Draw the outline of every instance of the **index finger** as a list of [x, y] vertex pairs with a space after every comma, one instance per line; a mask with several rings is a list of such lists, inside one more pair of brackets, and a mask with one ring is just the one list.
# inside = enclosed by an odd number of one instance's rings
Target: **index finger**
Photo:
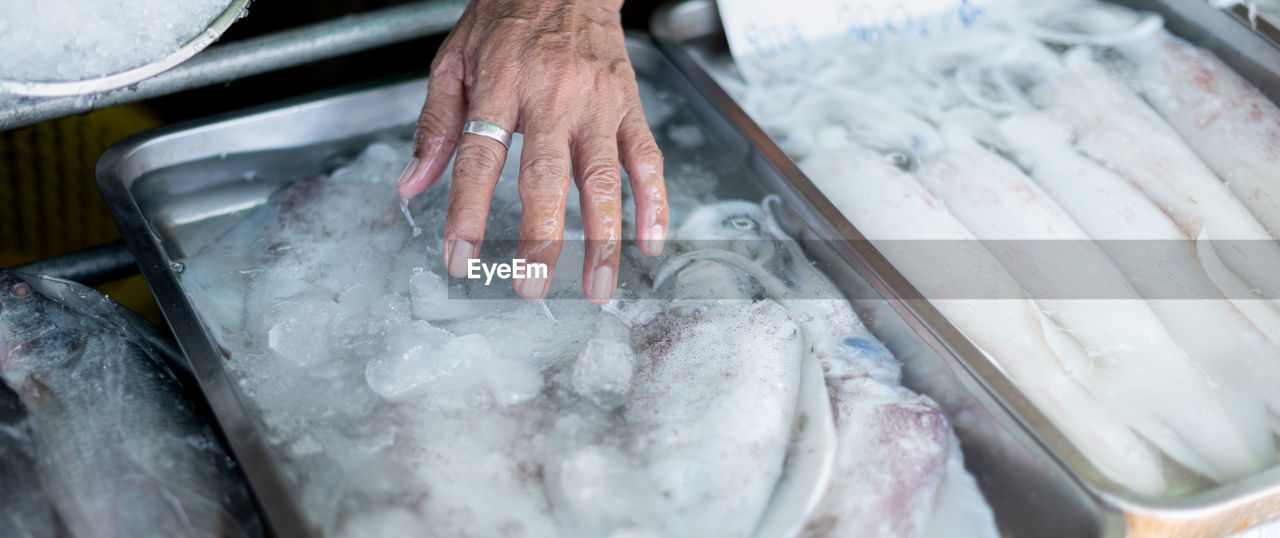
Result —
[[416, 126], [412, 159], [396, 185], [400, 194], [403, 198], [412, 198], [439, 182], [453, 154], [465, 119], [466, 103], [461, 56], [456, 53], [442, 50], [432, 68], [426, 99]]
[[568, 142], [569, 134], [563, 122], [550, 118], [534, 118], [526, 124], [519, 174], [519, 194], [522, 210], [519, 257], [531, 264], [542, 264], [547, 267], [546, 278], [529, 277], [512, 281], [517, 293], [526, 299], [539, 300], [547, 293], [561, 251], [565, 213], [571, 173]]
[[668, 226], [669, 210], [665, 185], [663, 156], [653, 137], [639, 104], [625, 115], [618, 130], [618, 152], [623, 166], [628, 173], [636, 208], [636, 237], [642, 252], [649, 256], [659, 256], [662, 252]]

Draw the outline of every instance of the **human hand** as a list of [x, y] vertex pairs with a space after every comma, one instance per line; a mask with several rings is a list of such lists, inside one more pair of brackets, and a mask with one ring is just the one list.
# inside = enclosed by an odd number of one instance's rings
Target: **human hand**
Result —
[[662, 251], [669, 219], [661, 154], [646, 123], [620, 22], [621, 0], [472, 0], [432, 62], [427, 100], [417, 125], [413, 158], [398, 183], [400, 194], [408, 199], [437, 184], [456, 148], [444, 242], [445, 263], [453, 277], [465, 277], [468, 259], [478, 257], [493, 192], [507, 155], [503, 144], [482, 136], [461, 134], [465, 122], [478, 119], [524, 135], [519, 174], [519, 194], [523, 209], [518, 258], [548, 266], [548, 278], [512, 280], [517, 293], [527, 299], [538, 300], [546, 295], [560, 252], [571, 173], [579, 189], [586, 248], [583, 270], [583, 290], [592, 301], [602, 304], [612, 296], [617, 280], [621, 243], [621, 164], [628, 172], [636, 206], [636, 236], [643, 254], [657, 257]]

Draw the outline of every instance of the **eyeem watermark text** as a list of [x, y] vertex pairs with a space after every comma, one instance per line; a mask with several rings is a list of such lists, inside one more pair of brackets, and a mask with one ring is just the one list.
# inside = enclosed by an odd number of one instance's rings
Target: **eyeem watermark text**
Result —
[[510, 264], [504, 263], [488, 264], [473, 258], [468, 260], [468, 267], [467, 278], [472, 279], [484, 278], [487, 287], [495, 276], [500, 279], [526, 279], [547, 278], [548, 268], [546, 264], [536, 263], [526, 263], [526, 259], [513, 259]]

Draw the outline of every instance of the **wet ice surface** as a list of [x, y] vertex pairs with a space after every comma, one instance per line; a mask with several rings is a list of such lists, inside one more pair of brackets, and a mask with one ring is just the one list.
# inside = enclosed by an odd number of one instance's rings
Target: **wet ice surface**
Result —
[[28, 82], [75, 81], [107, 75], [138, 67], [165, 57], [202, 32], [216, 16], [227, 8], [230, 0], [132, 0], [128, 2], [101, 0], [0, 0], [0, 80]]
[[[706, 132], [679, 113], [679, 99], [641, 81], [646, 112], [666, 153], [673, 233], [664, 259], [646, 258], [635, 248], [630, 200], [624, 202], [624, 246], [617, 301], [603, 309], [584, 299], [581, 291], [582, 233], [576, 191], [570, 194], [563, 252], [545, 305], [517, 299], [506, 280], [492, 284], [449, 279], [440, 252], [448, 186], [436, 187], [407, 205], [419, 235], [402, 213], [394, 182], [410, 156], [408, 141], [391, 139], [376, 143], [330, 175], [293, 183], [197, 255], [183, 261], [182, 284], [223, 348], [240, 389], [260, 417], [308, 518], [337, 536], [751, 536], [787, 464], [800, 390], [802, 360], [820, 360], [849, 380], [834, 400], [855, 402], [874, 387], [884, 407], [900, 400], [935, 414], [910, 466], [930, 478], [900, 485], [915, 500], [894, 513], [914, 530], [933, 513], [934, 499], [957, 499], [990, 528], [991, 514], [962, 467], [954, 438], [932, 402], [898, 387], [898, 365], [862, 326], [838, 292], [784, 238], [768, 210], [753, 202], [721, 202], [718, 196], [743, 195], [741, 165], [708, 148]], [[497, 187], [482, 255], [485, 262], [510, 261], [520, 224], [515, 159], [510, 159]], [[863, 451], [853, 446], [839, 455], [837, 476], [880, 477], [880, 485], [897, 483], [891, 455], [876, 455], [861, 466]], [[916, 436], [917, 423], [871, 412], [833, 424], [843, 439], [867, 428]], [[831, 492], [884, 499], [853, 481]], [[962, 496], [935, 494], [944, 475], [961, 484]], [[808, 486], [826, 492], [826, 480]]]

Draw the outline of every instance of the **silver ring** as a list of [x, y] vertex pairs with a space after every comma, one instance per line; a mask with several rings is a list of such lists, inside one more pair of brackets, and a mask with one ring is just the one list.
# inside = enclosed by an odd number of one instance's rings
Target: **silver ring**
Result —
[[512, 138], [512, 133], [497, 125], [481, 120], [472, 120], [465, 124], [462, 132], [482, 136], [496, 141], [502, 144], [505, 148], [509, 149]]

